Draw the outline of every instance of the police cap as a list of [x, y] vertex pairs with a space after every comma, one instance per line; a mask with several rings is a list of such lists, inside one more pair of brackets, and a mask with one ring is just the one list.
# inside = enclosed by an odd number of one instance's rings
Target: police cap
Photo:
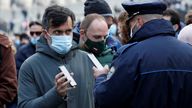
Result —
[[128, 14], [129, 19], [128, 20], [132, 18], [137, 15], [150, 14], [162, 14], [164, 10], [166, 10], [167, 7], [165, 6], [167, 5], [162, 2], [145, 2], [143, 3], [139, 2], [141, 3], [131, 2], [125, 2], [123, 3], [122, 4], [123, 8], [127, 11], [129, 15]]

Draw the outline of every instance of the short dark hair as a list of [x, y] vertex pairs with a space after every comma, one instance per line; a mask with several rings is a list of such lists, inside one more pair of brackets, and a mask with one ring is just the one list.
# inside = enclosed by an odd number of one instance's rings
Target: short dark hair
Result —
[[32, 25], [37, 25], [42, 26], [42, 24], [36, 21], [32, 21], [29, 23], [29, 27], [34, 26]]
[[29, 40], [29, 36], [25, 33], [21, 33], [23, 34], [20, 34], [20, 40], [26, 39]]
[[185, 21], [186, 25], [192, 24], [192, 10], [190, 10], [190, 12], [189, 10], [185, 16]]
[[173, 9], [168, 9], [163, 12], [163, 16], [170, 16], [170, 22], [174, 25], [176, 24], [180, 25], [180, 17], [177, 11], [171, 10]]
[[72, 23], [73, 25], [75, 20], [75, 16], [74, 14], [70, 9], [62, 7], [63, 6], [54, 5], [52, 6], [51, 6], [47, 8], [46, 8], [45, 12], [43, 16], [42, 22], [44, 29], [47, 29], [52, 26], [54, 27], [58, 27], [62, 24], [66, 22], [68, 17], [71, 17], [72, 21]]
[[177, 31], [181, 29], [180, 18], [179, 13], [177, 11], [170, 9], [168, 9], [163, 12], [163, 16], [170, 16], [170, 21], [172, 24], [173, 25], [177, 24], [178, 26], [178, 30]]

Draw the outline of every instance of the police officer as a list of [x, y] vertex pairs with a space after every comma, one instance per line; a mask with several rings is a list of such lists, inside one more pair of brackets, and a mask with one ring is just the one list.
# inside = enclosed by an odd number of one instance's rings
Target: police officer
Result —
[[174, 37], [175, 33], [170, 22], [162, 19], [162, 12], [166, 9], [166, 5], [160, 2], [149, 2], [141, 3], [127, 2], [122, 4], [125, 10], [129, 13], [129, 17], [127, 21], [129, 27], [131, 39], [129, 42], [129, 44], [123, 47], [119, 50], [118, 55], [114, 60], [110, 72], [111, 76], [107, 75], [107, 69], [99, 70], [94, 67], [94, 72], [100, 74], [96, 79], [96, 84], [94, 90], [95, 99], [97, 104], [102, 108], [184, 108], [186, 107], [191, 108], [192, 106], [191, 99], [192, 101], [192, 84], [191, 80], [192, 76], [192, 60], [191, 62], [192, 54], [192, 47], [186, 44], [179, 41]]

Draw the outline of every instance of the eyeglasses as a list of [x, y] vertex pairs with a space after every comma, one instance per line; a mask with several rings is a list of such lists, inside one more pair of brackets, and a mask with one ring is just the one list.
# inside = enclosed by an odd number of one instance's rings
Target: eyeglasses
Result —
[[35, 33], [37, 36], [41, 35], [42, 32], [30, 32], [30, 34], [32, 37]]

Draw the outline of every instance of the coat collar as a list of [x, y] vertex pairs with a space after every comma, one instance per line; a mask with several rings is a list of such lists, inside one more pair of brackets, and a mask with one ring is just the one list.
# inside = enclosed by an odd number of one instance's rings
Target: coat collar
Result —
[[145, 23], [134, 35], [130, 40], [129, 43], [135, 42], [139, 42], [146, 39], [153, 37], [160, 36], [175, 36], [175, 31], [174, 31], [172, 26], [170, 22], [163, 19], [156, 19], [152, 20], [148, 22]]

